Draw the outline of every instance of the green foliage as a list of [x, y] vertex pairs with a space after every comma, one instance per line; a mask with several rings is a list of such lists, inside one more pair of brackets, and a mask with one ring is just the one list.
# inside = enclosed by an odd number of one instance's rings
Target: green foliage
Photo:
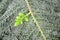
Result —
[[18, 25], [23, 23], [24, 21], [28, 21], [28, 17], [27, 16], [31, 13], [27, 13], [26, 15], [22, 13], [18, 13], [20, 14], [16, 17], [15, 21], [14, 26], [18, 26]]
[[[3, 40], [43, 40], [43, 38], [40, 31], [39, 30], [36, 24], [30, 14], [29, 18], [28, 16], [29, 20], [26, 24], [26, 20], [25, 22], [24, 20], [25, 23], [21, 24], [23, 25], [19, 24], [20, 26], [21, 27], [15, 26], [18, 28], [14, 28], [13, 22], [14, 24], [14, 19], [16, 19], [17, 15], [19, 15], [18, 11], [19, 12], [21, 13], [22, 11], [27, 18], [26, 14], [27, 16], [28, 13], [25, 14], [25, 12], [30, 12], [25, 1], [26, 0], [17, 0], [19, 1], [15, 0], [2, 0], [0, 3], [0, 39]], [[41, 28], [43, 32], [43, 33], [45, 36], [47, 40], [59, 40], [60, 38], [59, 39], [60, 35], [60, 9], [59, 11], [60, 7], [60, 4], [59, 6], [60, 2], [59, 0], [43, 0], [45, 1], [39, 0], [28, 0], [29, 3], [32, 11], [34, 15], [35, 18], [34, 19], [36, 18], [36, 20]], [[9, 35], [6, 35], [7, 34]]]

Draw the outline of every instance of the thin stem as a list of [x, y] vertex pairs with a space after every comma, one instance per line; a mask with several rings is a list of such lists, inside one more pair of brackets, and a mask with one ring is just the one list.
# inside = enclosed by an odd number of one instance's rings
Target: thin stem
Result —
[[36, 24], [38, 29], [42, 36], [44, 40], [46, 40], [46, 38], [44, 34], [43, 33], [43, 32], [40, 27], [37, 21], [36, 22], [36, 18], [34, 16], [30, 6], [28, 0], [25, 0], [26, 3], [31, 15], [33, 19]]
[[24, 16], [29, 16], [31, 14], [29, 13], [28, 13]]

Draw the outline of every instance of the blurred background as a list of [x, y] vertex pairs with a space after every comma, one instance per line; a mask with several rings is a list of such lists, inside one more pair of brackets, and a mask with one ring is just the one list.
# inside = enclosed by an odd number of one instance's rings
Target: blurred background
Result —
[[[42, 38], [41, 34], [36, 26], [36, 25], [33, 20], [32, 17], [29, 17], [29, 21], [28, 22], [24, 22], [24, 23], [19, 25], [18, 27], [14, 27], [14, 24], [16, 16], [20, 13], [25, 13], [25, 15], [28, 11], [28, 8], [26, 3], [25, 0], [0, 0], [0, 40], [43, 40], [43, 36]], [[60, 40], [60, 0], [28, 0], [29, 3], [31, 7], [33, 13], [35, 17], [38, 22], [38, 23], [42, 30], [47, 40]]]

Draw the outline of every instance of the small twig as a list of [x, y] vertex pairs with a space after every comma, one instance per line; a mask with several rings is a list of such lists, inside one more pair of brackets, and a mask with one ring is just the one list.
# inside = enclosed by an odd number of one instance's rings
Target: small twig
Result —
[[34, 16], [30, 6], [28, 0], [25, 0], [26, 3], [31, 15], [33, 19], [37, 26], [37, 27], [41, 34], [44, 40], [46, 40], [46, 38], [44, 34], [43, 33], [43, 32], [40, 27]]

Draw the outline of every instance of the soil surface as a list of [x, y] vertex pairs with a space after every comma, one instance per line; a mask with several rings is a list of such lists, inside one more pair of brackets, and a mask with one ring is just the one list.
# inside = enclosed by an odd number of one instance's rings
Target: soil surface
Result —
[[[26, 3], [25, 0], [0, 0], [0, 40], [43, 40], [43, 38], [40, 32], [39, 33], [39, 29], [37, 28], [35, 23], [34, 22], [32, 17], [31, 16], [27, 17], [29, 18], [29, 21], [28, 22], [24, 22], [24, 23], [19, 25], [16, 27], [14, 27], [14, 24], [16, 16], [20, 13], [22, 13], [26, 14], [28, 12], [28, 8]], [[31, 7], [33, 13], [36, 19], [44, 34], [47, 40], [60, 40], [60, 0], [28, 0], [29, 3]]]

